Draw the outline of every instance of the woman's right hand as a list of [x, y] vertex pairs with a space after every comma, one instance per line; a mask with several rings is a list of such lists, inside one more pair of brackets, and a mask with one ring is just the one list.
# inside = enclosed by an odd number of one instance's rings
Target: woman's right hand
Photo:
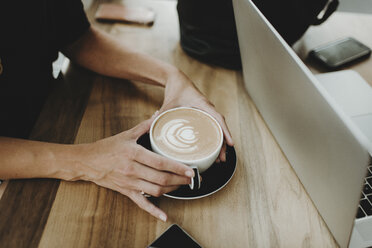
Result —
[[93, 182], [103, 187], [111, 189], [129, 197], [133, 201], [140, 207], [154, 216], [164, 221], [167, 219], [167, 215], [160, 209], [151, 203], [144, 195], [144, 193], [157, 197], [176, 189], [181, 185], [189, 184], [194, 174], [193, 170], [189, 167], [183, 164], [168, 159], [152, 152], [144, 148], [136, 143], [137, 139], [148, 131], [154, 118], [154, 117], [141, 123], [135, 127], [111, 137], [106, 138], [93, 143], [80, 145], [80, 157], [82, 158], [71, 177], [66, 179], [71, 181], [76, 180], [84, 180]]

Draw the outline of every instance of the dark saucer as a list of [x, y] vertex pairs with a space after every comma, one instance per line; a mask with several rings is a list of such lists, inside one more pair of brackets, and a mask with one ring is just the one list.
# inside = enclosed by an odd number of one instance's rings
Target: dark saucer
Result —
[[[171, 198], [180, 199], [196, 199], [208, 196], [218, 191], [224, 187], [231, 179], [235, 172], [237, 161], [236, 157], [236, 153], [234, 147], [227, 146], [226, 157], [226, 162], [220, 163], [215, 163], [207, 170], [201, 174], [202, 178], [201, 188], [197, 190], [191, 190], [188, 185], [181, 186], [180, 188], [175, 191], [166, 194], [164, 195]], [[149, 150], [151, 150], [149, 135], [145, 134], [138, 139], [137, 143]]]

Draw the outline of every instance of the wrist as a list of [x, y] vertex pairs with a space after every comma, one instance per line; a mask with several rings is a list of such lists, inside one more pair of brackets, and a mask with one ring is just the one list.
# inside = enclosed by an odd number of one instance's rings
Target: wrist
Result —
[[169, 65], [165, 67], [164, 72], [164, 78], [163, 80], [165, 88], [169, 83], [175, 83], [179, 82], [179, 78], [182, 78], [183, 74], [184, 75], [182, 71], [172, 65]]
[[183, 90], [189, 88], [194, 89], [196, 88], [194, 84], [188, 77], [188, 76], [179, 69], [175, 67], [171, 68], [167, 71], [165, 82], [165, 87], [167, 88], [171, 88], [175, 90]]
[[89, 146], [89, 144], [81, 144], [77, 145], [65, 145], [63, 151], [58, 153], [58, 154], [55, 158], [55, 174], [53, 177], [64, 180], [68, 181], [87, 180], [88, 178], [87, 168], [87, 164], [89, 164], [87, 157]]

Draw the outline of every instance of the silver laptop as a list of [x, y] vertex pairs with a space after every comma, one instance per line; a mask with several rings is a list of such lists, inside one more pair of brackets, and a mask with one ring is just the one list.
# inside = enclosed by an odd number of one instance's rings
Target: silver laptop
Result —
[[[237, 28], [243, 66], [244, 82], [247, 90], [305, 188], [336, 240], [341, 247], [363, 247], [372, 246], [372, 217], [358, 207], [367, 203], [372, 204], [371, 196], [363, 194], [363, 201], [361, 201], [361, 193], [367, 182], [366, 178], [368, 167], [371, 161], [372, 147], [372, 103], [372, 89], [358, 74], [352, 71], [345, 71], [321, 75], [315, 77], [260, 12], [250, 0], [233, 0]], [[335, 81], [340, 78], [354, 80], [351, 85], [346, 79], [342, 83], [335, 85]], [[340, 87], [353, 87], [349, 90], [343, 91]], [[366, 98], [361, 102], [362, 97]]]

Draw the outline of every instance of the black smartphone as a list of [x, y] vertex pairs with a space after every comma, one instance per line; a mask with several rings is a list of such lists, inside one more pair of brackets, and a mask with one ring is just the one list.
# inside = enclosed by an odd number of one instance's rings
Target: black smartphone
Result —
[[314, 49], [309, 53], [309, 57], [328, 69], [334, 70], [342, 67], [369, 57], [371, 53], [371, 49], [365, 45], [355, 39], [351, 37], [347, 37], [321, 46]]
[[146, 248], [176, 248], [174, 247], [181, 248], [202, 248], [190, 235], [179, 226], [177, 224], [173, 224], [166, 230], [154, 241]]

